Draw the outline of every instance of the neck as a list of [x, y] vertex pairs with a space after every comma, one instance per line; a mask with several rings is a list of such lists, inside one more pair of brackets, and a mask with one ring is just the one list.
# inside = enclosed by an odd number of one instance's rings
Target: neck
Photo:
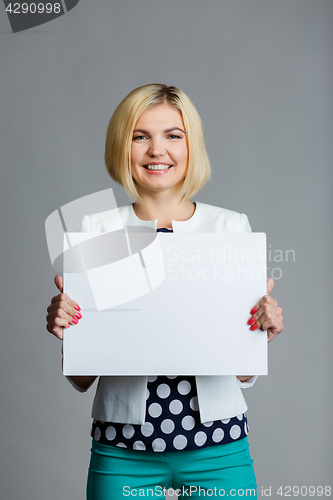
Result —
[[172, 220], [183, 221], [191, 218], [195, 210], [195, 204], [187, 200], [182, 202], [179, 196], [170, 197], [164, 193], [142, 194], [141, 195], [142, 201], [139, 205], [136, 201], [133, 205], [134, 210], [138, 218], [145, 220], [158, 220], [157, 228], [164, 227], [172, 228]]

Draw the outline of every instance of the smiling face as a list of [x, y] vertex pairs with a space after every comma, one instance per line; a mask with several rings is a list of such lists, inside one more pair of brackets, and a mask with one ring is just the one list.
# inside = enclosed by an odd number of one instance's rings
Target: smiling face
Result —
[[179, 111], [167, 104], [160, 104], [146, 110], [141, 114], [134, 127], [131, 151], [131, 174], [136, 183], [140, 196], [153, 192], [168, 192], [175, 195], [181, 190], [187, 169], [188, 159], [188, 148], [183, 120]]

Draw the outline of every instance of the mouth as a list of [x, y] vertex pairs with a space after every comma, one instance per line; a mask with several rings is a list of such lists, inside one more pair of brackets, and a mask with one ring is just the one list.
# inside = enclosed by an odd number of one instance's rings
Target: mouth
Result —
[[157, 171], [165, 171], [171, 168], [174, 165], [160, 164], [146, 164], [148, 165], [143, 165], [143, 166], [146, 170]]

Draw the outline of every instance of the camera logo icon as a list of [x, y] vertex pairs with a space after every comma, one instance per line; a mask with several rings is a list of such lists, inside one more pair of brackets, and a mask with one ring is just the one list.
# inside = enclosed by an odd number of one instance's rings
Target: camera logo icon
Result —
[[[64, 273], [65, 292], [71, 294], [71, 286], [79, 290], [85, 298], [80, 302], [81, 308], [86, 300], [86, 307], [97, 311], [101, 311], [127, 303], [149, 293], [160, 285], [165, 277], [165, 271], [163, 255], [159, 239], [154, 229], [143, 225], [125, 226], [120, 215], [112, 189], [109, 189], [91, 194], [70, 202], [50, 214], [45, 221], [45, 228], [47, 244], [50, 258], [53, 268], [58, 272]], [[96, 213], [100, 212], [108, 217], [111, 225], [107, 232], [77, 232], [81, 222], [87, 215]]]

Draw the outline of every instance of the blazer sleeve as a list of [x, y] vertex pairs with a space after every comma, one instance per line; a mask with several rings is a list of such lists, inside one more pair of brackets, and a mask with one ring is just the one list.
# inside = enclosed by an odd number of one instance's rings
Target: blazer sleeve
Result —
[[241, 215], [240, 213], [240, 218], [238, 230], [237, 232], [244, 232], [248, 233], [252, 232], [252, 228], [251, 227], [247, 216], [243, 213]]

